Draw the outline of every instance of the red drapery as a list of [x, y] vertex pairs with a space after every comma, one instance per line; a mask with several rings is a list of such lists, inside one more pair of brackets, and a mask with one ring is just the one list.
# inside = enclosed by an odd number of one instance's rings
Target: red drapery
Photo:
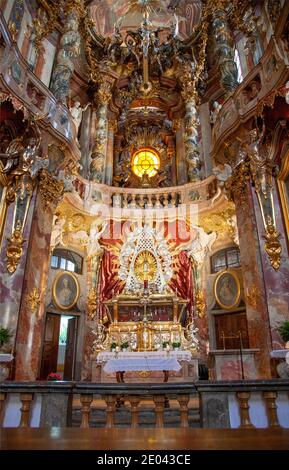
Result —
[[180, 297], [188, 301], [188, 309], [191, 314], [193, 303], [193, 281], [192, 264], [185, 251], [181, 251], [175, 260], [174, 275], [169, 283], [169, 287]]
[[[121, 293], [124, 287], [124, 282], [119, 279], [117, 274], [119, 265], [117, 257], [113, 254], [107, 250], [104, 250], [100, 271], [100, 279], [99, 277], [100, 285], [99, 299], [102, 304], [103, 300], [108, 300], [120, 293]], [[102, 318], [105, 311], [101, 303], [101, 316]]]

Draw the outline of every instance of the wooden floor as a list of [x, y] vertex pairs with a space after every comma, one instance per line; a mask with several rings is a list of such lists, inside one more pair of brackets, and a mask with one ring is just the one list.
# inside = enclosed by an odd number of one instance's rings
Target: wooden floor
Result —
[[0, 432], [0, 450], [7, 450], [273, 450], [289, 450], [289, 429], [280, 428], [276, 429], [197, 429], [183, 428], [175, 429], [171, 428], [163, 429], [140, 429], [120, 428], [108, 429], [46, 428], [3, 428]]

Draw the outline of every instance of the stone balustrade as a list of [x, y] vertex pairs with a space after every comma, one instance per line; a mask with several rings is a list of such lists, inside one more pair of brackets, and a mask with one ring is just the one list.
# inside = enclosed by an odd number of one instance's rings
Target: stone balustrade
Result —
[[[215, 176], [210, 176], [204, 180], [196, 183], [189, 183], [182, 186], [159, 188], [147, 188], [149, 189], [113, 187], [88, 181], [78, 176], [74, 184], [78, 195], [82, 200], [81, 205], [84, 201], [84, 208], [89, 209], [95, 205], [100, 205], [102, 204], [115, 209], [120, 209], [129, 211], [137, 209], [143, 210], [168, 209], [179, 207], [183, 205], [194, 204], [198, 205], [198, 209], [206, 206], [208, 201], [218, 197], [217, 192], [217, 182]], [[77, 201], [74, 197], [74, 204], [77, 205]], [[73, 193], [70, 197], [73, 199]]]
[[[177, 413], [177, 424], [173, 427], [233, 428], [289, 428], [289, 380], [280, 380], [216, 382], [208, 381], [199, 381], [194, 383], [138, 384], [100, 384], [80, 382], [3, 382], [0, 388], [0, 426], [5, 427], [47, 427], [56, 426], [61, 427], [78, 426], [89, 429], [90, 425], [111, 428], [125, 423], [116, 423], [115, 417], [119, 411], [129, 410], [130, 422], [128, 426], [134, 428], [141, 426], [140, 417], [149, 402], [154, 414], [154, 427], [161, 428], [168, 425], [167, 420], [170, 411]], [[98, 405], [106, 415], [104, 421], [91, 423], [91, 413], [96, 411]], [[192, 407], [200, 409], [200, 415], [191, 416]], [[77, 422], [72, 418], [78, 405], [79, 418]]]

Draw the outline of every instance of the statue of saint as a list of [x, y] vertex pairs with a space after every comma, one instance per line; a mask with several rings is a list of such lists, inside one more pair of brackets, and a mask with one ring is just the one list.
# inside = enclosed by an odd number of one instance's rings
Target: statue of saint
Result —
[[88, 103], [85, 107], [81, 107], [79, 100], [78, 102], [77, 100], [71, 108], [70, 107], [70, 112], [73, 119], [74, 124], [76, 129], [76, 135], [78, 135], [79, 128], [81, 123], [83, 113], [90, 105], [90, 103]]

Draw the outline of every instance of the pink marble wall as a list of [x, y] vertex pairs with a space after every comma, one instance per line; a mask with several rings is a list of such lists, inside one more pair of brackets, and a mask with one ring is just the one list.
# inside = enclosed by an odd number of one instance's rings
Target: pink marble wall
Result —
[[247, 186], [246, 198], [243, 202], [238, 199], [235, 200], [237, 221], [239, 235], [241, 262], [243, 281], [245, 295], [253, 289], [259, 293], [255, 303], [246, 301], [246, 308], [250, 348], [258, 348], [260, 352], [256, 354], [256, 359], [257, 378], [271, 378], [270, 358], [269, 354], [272, 349], [272, 344], [268, 309], [266, 299], [266, 292], [264, 282], [257, 227], [256, 224], [251, 188]]
[[[49, 255], [53, 212], [54, 208], [51, 207], [44, 211], [39, 191], [37, 193], [30, 235], [23, 287], [18, 324], [16, 348], [15, 371], [15, 380], [36, 380], [38, 376], [41, 363], [42, 341], [44, 331], [45, 313], [45, 294], [48, 274], [50, 254]], [[27, 301], [27, 295], [31, 293], [35, 287], [40, 295], [40, 304], [38, 309], [33, 313]]]
[[8, 208], [6, 220], [1, 247], [0, 256], [0, 325], [10, 329], [13, 333], [12, 343], [15, 342], [16, 333], [18, 321], [20, 304], [23, 288], [24, 271], [25, 269], [28, 250], [28, 241], [30, 236], [31, 226], [35, 202], [35, 197], [32, 197], [23, 234], [25, 241], [23, 245], [23, 253], [16, 271], [11, 275], [7, 270], [7, 259], [6, 255], [7, 245], [7, 238], [11, 236], [14, 209], [15, 205], [11, 204]]
[[273, 349], [281, 349], [285, 346], [277, 330], [278, 325], [283, 321], [289, 318], [289, 267], [288, 246], [286, 240], [287, 235], [282, 216], [277, 192], [274, 189], [274, 199], [275, 213], [277, 229], [281, 236], [279, 240], [282, 246], [281, 261], [281, 265], [278, 271], [275, 271], [271, 265], [269, 258], [264, 248], [265, 243], [263, 238], [265, 231], [262, 219], [261, 213], [256, 194], [254, 194], [254, 203], [259, 241], [261, 249], [261, 258], [265, 287], [265, 291], [268, 308]]

